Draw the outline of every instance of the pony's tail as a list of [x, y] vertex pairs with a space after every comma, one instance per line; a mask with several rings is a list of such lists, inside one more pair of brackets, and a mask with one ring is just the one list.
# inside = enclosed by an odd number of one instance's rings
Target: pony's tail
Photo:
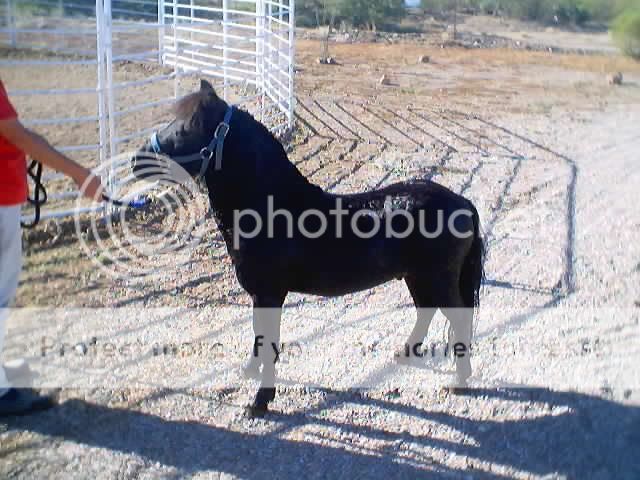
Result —
[[470, 204], [474, 229], [474, 239], [470, 250], [463, 264], [460, 279], [460, 291], [466, 308], [478, 308], [480, 304], [480, 290], [484, 277], [484, 261], [485, 249], [484, 242], [481, 235], [481, 230], [479, 214], [474, 206]]

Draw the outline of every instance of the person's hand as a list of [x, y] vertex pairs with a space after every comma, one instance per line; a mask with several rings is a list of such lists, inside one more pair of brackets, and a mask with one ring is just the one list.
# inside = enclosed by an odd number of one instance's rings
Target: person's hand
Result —
[[74, 180], [81, 192], [85, 197], [98, 202], [102, 201], [102, 197], [104, 190], [99, 177], [95, 175], [88, 169], [83, 168], [77, 175], [74, 175]]

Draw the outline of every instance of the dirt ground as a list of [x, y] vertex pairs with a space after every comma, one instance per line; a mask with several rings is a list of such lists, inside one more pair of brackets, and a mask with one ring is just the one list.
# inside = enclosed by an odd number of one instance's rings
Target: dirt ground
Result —
[[[244, 418], [240, 408], [250, 400], [254, 386], [246, 380], [231, 388], [79, 388], [60, 391], [61, 405], [49, 412], [0, 424], [0, 475], [4, 478], [360, 478], [640, 478], [640, 464], [635, 453], [640, 445], [639, 311], [640, 249], [635, 238], [640, 222], [636, 206], [640, 176], [640, 64], [614, 55], [568, 55], [507, 49], [444, 49], [412, 42], [331, 45], [338, 65], [318, 65], [319, 42], [301, 39], [297, 54], [297, 130], [289, 145], [291, 159], [306, 176], [324, 188], [338, 192], [359, 191], [414, 177], [428, 177], [472, 199], [479, 208], [488, 245], [487, 274], [476, 331], [471, 395], [455, 396], [442, 389], [452, 368], [445, 362], [397, 371], [390, 368], [391, 355], [356, 364], [327, 347], [321, 369], [285, 364], [278, 374], [284, 379], [272, 415], [255, 421]], [[25, 266], [17, 301], [21, 307], [129, 307], [140, 311], [161, 307], [194, 307], [198, 313], [191, 321], [160, 324], [133, 316], [110, 327], [112, 336], [135, 334], [148, 341], [215, 332], [249, 339], [250, 321], [225, 313], [234, 308], [245, 311], [251, 301], [239, 286], [212, 220], [207, 219], [204, 239], [187, 263], [166, 270], [150, 284], [111, 279], [92, 263], [65, 222], [25, 234]], [[340, 345], [357, 340], [366, 348], [389, 347], [407, 336], [413, 324], [409, 295], [403, 283], [393, 283], [335, 300], [291, 295], [284, 310], [283, 339]], [[86, 82], [90, 71], [59, 72], [45, 79], [18, 69], [1, 75], [8, 85], [24, 85], [63, 77]], [[191, 358], [187, 369], [205, 377], [212, 370], [210, 357]], [[445, 320], [438, 316], [427, 340], [440, 343]], [[607, 85], [606, 73], [622, 71], [626, 82], [620, 88]], [[134, 120], [147, 124], [169, 118], [161, 109]], [[352, 377], [363, 384], [376, 377], [376, 388], [349, 389]], [[135, 77], [137, 65], [121, 65], [117, 74]], [[26, 332], [26, 325], [13, 325], [8, 337]], [[43, 131], [57, 142], [63, 133], [52, 129]], [[72, 131], [79, 143], [92, 132]], [[383, 73], [391, 78], [391, 86], [378, 85]], [[431, 63], [418, 63], [419, 55], [430, 55]], [[306, 382], [320, 384], [319, 388], [299, 387]], [[19, 108], [34, 108], [26, 98]], [[366, 315], [369, 308], [384, 313]], [[53, 103], [50, 112], [65, 106]]]

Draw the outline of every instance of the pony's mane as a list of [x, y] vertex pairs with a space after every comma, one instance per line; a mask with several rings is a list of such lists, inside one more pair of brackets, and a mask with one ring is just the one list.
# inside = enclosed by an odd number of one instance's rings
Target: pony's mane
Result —
[[174, 113], [178, 119], [186, 121], [199, 117], [209, 106], [213, 104], [216, 99], [216, 97], [202, 90], [190, 94], [178, 100], [174, 106]]
[[[281, 143], [267, 127], [255, 119], [249, 112], [238, 109], [234, 115], [234, 124], [233, 131], [238, 133], [238, 138], [253, 139], [253, 142], [238, 144], [238, 149], [243, 149], [252, 143], [260, 145], [258, 156], [242, 154], [239, 159], [243, 162], [251, 160], [257, 162], [256, 166], [262, 177], [264, 187], [268, 182], [265, 178], [272, 177], [271, 181], [288, 183], [288, 188], [297, 188], [301, 186], [307, 186], [309, 182], [288, 159], [286, 152]], [[226, 104], [210, 89], [201, 89], [178, 100], [174, 105], [174, 113], [177, 119], [187, 122], [193, 127], [207, 125], [207, 115], [212, 114], [212, 109], [219, 101], [221, 107]], [[234, 150], [228, 143], [226, 149]], [[278, 171], [277, 175], [272, 176], [273, 171]]]

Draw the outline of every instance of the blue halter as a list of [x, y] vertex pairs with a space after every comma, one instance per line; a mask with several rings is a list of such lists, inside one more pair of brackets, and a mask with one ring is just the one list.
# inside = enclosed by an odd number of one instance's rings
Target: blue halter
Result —
[[[213, 138], [208, 146], [202, 148], [200, 152], [186, 156], [172, 157], [172, 160], [179, 164], [183, 164], [197, 162], [202, 162], [199, 174], [203, 178], [207, 171], [210, 163], [215, 154], [215, 170], [220, 171], [222, 166], [224, 143], [230, 129], [230, 124], [235, 106], [231, 105], [228, 107], [223, 120], [217, 127]], [[158, 140], [158, 135], [155, 131], [151, 137], [150, 142], [152, 150], [158, 155], [162, 155], [163, 153]]]

